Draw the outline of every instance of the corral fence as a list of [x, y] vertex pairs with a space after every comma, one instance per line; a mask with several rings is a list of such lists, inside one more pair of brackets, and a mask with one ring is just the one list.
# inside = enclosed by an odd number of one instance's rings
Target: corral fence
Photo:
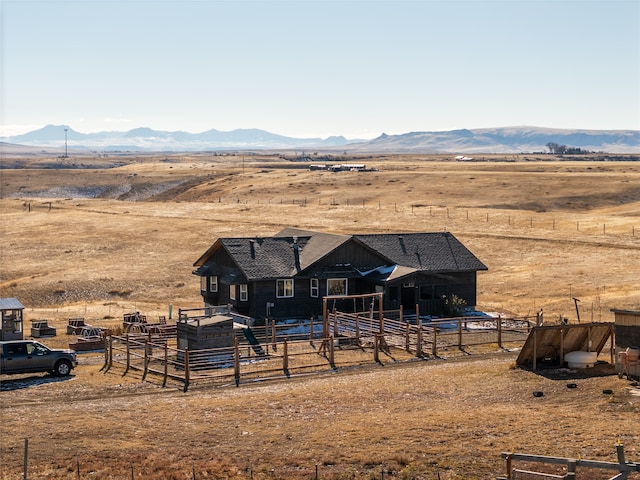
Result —
[[[498, 477], [498, 480], [530, 480], [557, 479], [574, 480], [578, 478], [578, 466], [582, 470], [580, 478], [589, 479], [593, 478], [596, 470], [606, 470], [619, 472], [608, 480], [620, 480], [627, 479], [634, 472], [640, 472], [640, 463], [626, 461], [623, 443], [618, 442], [616, 446], [617, 462], [611, 462], [549, 456], [534, 455], [503, 452], [501, 457], [505, 460], [506, 472], [507, 477]], [[533, 465], [525, 468], [536, 468], [533, 464], [559, 467], [560, 471], [553, 473], [525, 469], [520, 465]], [[514, 466], [515, 462], [519, 462], [519, 469]]]
[[525, 340], [533, 322], [525, 318], [462, 317], [427, 321], [405, 316], [401, 310], [347, 313], [334, 311], [321, 320], [312, 319], [299, 323], [267, 321], [265, 325], [250, 327], [257, 342], [251, 343], [238, 334], [233, 337], [233, 346], [201, 349], [178, 348], [176, 336], [171, 337], [152, 331], [107, 337], [103, 370], [108, 371], [115, 367], [124, 369], [124, 375], [131, 371], [140, 372], [144, 381], [149, 374], [161, 379], [163, 387], [170, 382], [180, 384], [185, 392], [192, 383], [206, 382], [229, 385], [333, 371], [343, 367], [396, 361], [401, 355], [392, 352], [403, 352], [404, 358], [439, 357], [443, 352], [460, 351], [476, 346], [521, 347]]
[[440, 319], [418, 320], [395, 320], [385, 316], [381, 318], [375, 313], [347, 313], [335, 311], [330, 314], [329, 331], [334, 338], [349, 337], [360, 343], [374, 343], [375, 336], [380, 336], [382, 343], [388, 346], [403, 349], [420, 357], [429, 354], [437, 358], [443, 351], [454, 349], [463, 351], [469, 347], [483, 346], [497, 344], [498, 348], [507, 348], [507, 345], [522, 346], [535, 321], [526, 317], [480, 317], [474, 316]]

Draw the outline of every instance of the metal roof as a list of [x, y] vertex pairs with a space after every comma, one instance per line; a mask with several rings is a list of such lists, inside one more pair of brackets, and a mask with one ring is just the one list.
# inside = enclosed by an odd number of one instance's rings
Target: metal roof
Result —
[[0, 310], [21, 310], [25, 308], [18, 299], [14, 298], [0, 298]]

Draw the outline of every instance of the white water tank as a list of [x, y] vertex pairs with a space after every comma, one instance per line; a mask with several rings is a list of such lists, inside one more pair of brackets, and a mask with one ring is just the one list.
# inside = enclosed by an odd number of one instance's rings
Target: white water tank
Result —
[[593, 367], [597, 360], [597, 352], [574, 351], [568, 353], [564, 355], [564, 359], [568, 364], [568, 368], [584, 368]]

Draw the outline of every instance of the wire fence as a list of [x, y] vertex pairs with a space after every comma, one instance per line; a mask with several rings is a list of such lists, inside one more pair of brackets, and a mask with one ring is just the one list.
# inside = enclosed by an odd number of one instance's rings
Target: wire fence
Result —
[[[640, 224], [636, 225], [630, 218], [616, 217], [595, 218], [591, 215], [581, 215], [577, 213], [549, 212], [529, 212], [522, 210], [504, 208], [476, 207], [471, 208], [441, 205], [431, 205], [419, 202], [389, 202], [360, 198], [330, 197], [316, 196], [267, 198], [236, 196], [224, 197], [220, 196], [205, 205], [213, 209], [216, 204], [227, 206], [242, 206], [246, 208], [264, 206], [284, 206], [315, 207], [332, 209], [345, 208], [355, 213], [359, 210], [391, 212], [395, 214], [409, 215], [416, 219], [449, 223], [461, 223], [496, 226], [507, 228], [571, 232], [582, 234], [628, 237], [636, 237], [640, 235]], [[29, 200], [23, 202], [23, 212], [41, 211], [49, 212], [53, 210], [84, 207], [76, 206], [72, 207], [51, 201], [37, 202]]]
[[[3, 465], [2, 478], [38, 479], [51, 477], [80, 480], [90, 478], [108, 478], [112, 480], [133, 480], [137, 478], [154, 479], [183, 479], [187, 480], [233, 478], [239, 480], [272, 480], [291, 478], [291, 468], [274, 466], [270, 464], [249, 465], [244, 468], [233, 468], [233, 474], [225, 471], [225, 466], [215, 459], [207, 460], [183, 460], [180, 465], [171, 464], [163, 465], [153, 462], [118, 461], [112, 458], [108, 461], [99, 463], [83, 458], [83, 452], [74, 456], [69, 456], [66, 462], [57, 462], [55, 466], [45, 465], [40, 460], [32, 461], [28, 436], [24, 441], [24, 448], [22, 452], [16, 447], [16, 454], [22, 454], [21, 465], [16, 461], [10, 463], [4, 460]], [[305, 478], [315, 480], [329, 480], [365, 478], [369, 480], [381, 480], [394, 478], [403, 480], [418, 479], [440, 479], [440, 466], [435, 461], [420, 467], [408, 464], [403, 458], [391, 459], [387, 462], [367, 465], [356, 469], [352, 466], [320, 463], [305, 465], [295, 465], [295, 478]], [[59, 470], [59, 474], [54, 475], [54, 469]]]

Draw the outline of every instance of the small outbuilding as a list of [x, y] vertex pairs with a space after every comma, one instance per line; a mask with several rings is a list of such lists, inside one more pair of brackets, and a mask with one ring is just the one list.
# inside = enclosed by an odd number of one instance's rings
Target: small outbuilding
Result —
[[2, 326], [0, 334], [0, 340], [4, 341], [15, 340], [23, 340], [23, 314], [24, 306], [17, 298], [0, 298], [0, 310], [2, 322]]
[[178, 349], [200, 350], [229, 347], [234, 346], [234, 318], [230, 316], [220, 314], [216, 314], [210, 317], [180, 318], [177, 323], [177, 337]]
[[640, 310], [633, 310], [611, 309], [614, 314], [615, 322], [614, 328], [615, 333], [616, 363], [616, 371], [620, 376], [624, 375], [631, 376], [636, 378], [640, 378]]

